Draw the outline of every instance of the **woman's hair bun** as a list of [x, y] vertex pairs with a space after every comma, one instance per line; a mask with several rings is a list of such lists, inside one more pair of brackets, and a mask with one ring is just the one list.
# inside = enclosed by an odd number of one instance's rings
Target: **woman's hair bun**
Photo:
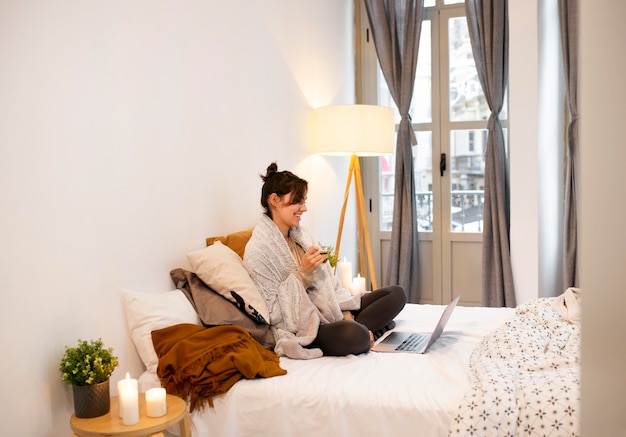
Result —
[[262, 180], [265, 181], [272, 176], [278, 172], [278, 168], [276, 162], [272, 162], [267, 168], [265, 176], [261, 175]]

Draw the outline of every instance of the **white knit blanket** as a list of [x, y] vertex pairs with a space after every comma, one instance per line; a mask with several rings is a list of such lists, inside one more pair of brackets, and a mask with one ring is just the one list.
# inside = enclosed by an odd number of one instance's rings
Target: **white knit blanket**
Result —
[[[268, 216], [263, 215], [256, 226], [246, 248], [244, 256], [244, 264], [267, 304], [270, 318], [270, 326], [276, 340], [275, 353], [297, 359], [308, 359], [323, 356], [320, 349], [303, 347], [311, 344], [316, 337], [319, 325], [343, 320], [342, 310], [358, 309], [361, 303], [354, 299], [348, 290], [341, 287], [328, 262], [324, 263], [313, 272], [313, 281], [307, 290], [296, 275], [298, 268], [287, 243], [275, 223]], [[312, 237], [303, 227], [292, 227], [289, 232], [290, 237], [306, 251], [315, 243]]]

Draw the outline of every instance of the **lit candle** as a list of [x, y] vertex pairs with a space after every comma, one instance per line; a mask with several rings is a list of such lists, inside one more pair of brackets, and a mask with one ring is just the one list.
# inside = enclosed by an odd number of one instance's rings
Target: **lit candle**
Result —
[[134, 382], [129, 382], [130, 378], [127, 373], [127, 382], [122, 385], [122, 389], [119, 395], [119, 400], [122, 413], [122, 423], [125, 425], [133, 425], [139, 423], [139, 412], [138, 393], [136, 381]]
[[124, 389], [127, 385], [135, 389], [133, 390], [138, 390], [138, 383], [137, 379], [131, 379], [129, 374], [127, 371], [125, 379], [118, 381], [117, 388], [120, 402], [119, 403], [119, 418], [123, 418], [122, 404], [121, 399], [121, 394]]
[[352, 285], [352, 294], [355, 295], [361, 295], [365, 293], [366, 286], [365, 283], [365, 278], [360, 276], [360, 274], [353, 280]]
[[146, 401], [147, 417], [160, 417], [166, 414], [166, 392], [165, 388], [153, 388], [146, 391], [145, 395]]
[[352, 272], [352, 264], [344, 257], [343, 261], [339, 265], [340, 280], [343, 288], [348, 289], [346, 290], [351, 290]]

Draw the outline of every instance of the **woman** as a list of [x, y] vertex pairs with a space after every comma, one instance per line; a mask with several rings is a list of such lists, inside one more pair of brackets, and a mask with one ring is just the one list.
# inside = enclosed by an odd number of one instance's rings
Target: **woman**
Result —
[[276, 163], [271, 163], [267, 169], [262, 190], [261, 203], [265, 211], [247, 244], [244, 256], [245, 265], [268, 305], [270, 317], [270, 326], [276, 340], [275, 353], [293, 358], [306, 359], [329, 355], [338, 356], [364, 353], [370, 349], [375, 336], [393, 327], [393, 319], [403, 307], [407, 298], [402, 288], [397, 286], [385, 287], [362, 296], [352, 296], [348, 290], [342, 288], [326, 258], [315, 244], [312, 237], [300, 224], [302, 214], [307, 211], [306, 201], [308, 182], [288, 171], [278, 171]]

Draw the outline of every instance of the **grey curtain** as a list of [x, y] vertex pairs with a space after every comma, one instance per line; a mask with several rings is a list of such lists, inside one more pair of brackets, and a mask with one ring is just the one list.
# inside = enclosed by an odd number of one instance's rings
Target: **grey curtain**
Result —
[[480, 82], [491, 112], [488, 122], [487, 146], [485, 158], [485, 186], [483, 248], [483, 306], [505, 306], [514, 307], [516, 303], [510, 255], [510, 209], [508, 169], [503, 131], [499, 116], [502, 109], [508, 78], [508, 0], [466, 0], [465, 5], [472, 49]]
[[563, 267], [563, 284], [565, 288], [579, 286], [578, 270], [577, 266], [578, 256], [577, 216], [578, 206], [577, 202], [578, 160], [579, 139], [578, 134], [578, 121], [579, 117], [577, 100], [578, 72], [578, 0], [559, 0], [560, 25], [566, 88], [569, 110], [569, 122], [566, 140], [566, 177], [565, 182], [563, 250], [564, 254]]
[[391, 247], [386, 280], [387, 284], [398, 284], [404, 288], [409, 302], [417, 303], [420, 298], [420, 278], [418, 245], [417, 215], [412, 146], [417, 143], [410, 119], [409, 110], [413, 92], [423, 11], [423, 0], [365, 0], [370, 26], [380, 65], [388, 87], [401, 116], [397, 137], [396, 154], [394, 208], [391, 239]]

